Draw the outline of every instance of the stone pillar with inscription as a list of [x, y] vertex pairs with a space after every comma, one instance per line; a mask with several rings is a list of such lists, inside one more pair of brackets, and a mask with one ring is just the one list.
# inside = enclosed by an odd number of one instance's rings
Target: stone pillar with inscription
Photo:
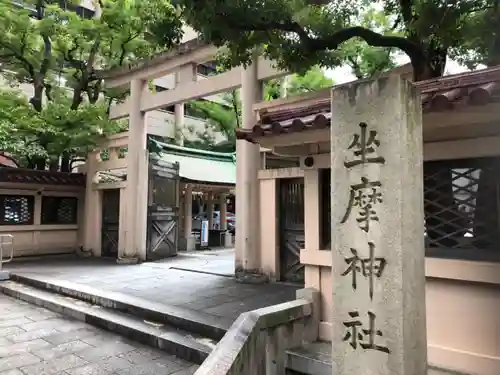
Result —
[[412, 84], [396, 76], [371, 81], [357, 82], [332, 89], [331, 149], [332, 201], [332, 260], [333, 304], [332, 337], [333, 373], [337, 375], [425, 375], [427, 370], [424, 247], [422, 115], [420, 95]]

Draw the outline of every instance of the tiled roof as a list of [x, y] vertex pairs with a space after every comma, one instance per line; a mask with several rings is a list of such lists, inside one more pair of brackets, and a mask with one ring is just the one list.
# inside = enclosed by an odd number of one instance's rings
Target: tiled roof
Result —
[[[420, 89], [423, 113], [446, 111], [469, 105], [477, 106], [500, 101], [500, 66], [477, 71], [458, 74], [420, 82], [414, 84]], [[253, 142], [255, 138], [264, 136], [298, 132], [310, 129], [320, 129], [330, 126], [331, 108], [330, 98], [324, 98], [310, 106], [265, 113], [261, 114], [261, 120], [251, 129], [237, 129], [236, 134], [237, 138]]]
[[0, 166], [2, 166], [14, 168], [18, 168], [19, 166], [17, 163], [9, 154], [0, 152]]
[[86, 180], [84, 174], [78, 173], [53, 172], [47, 171], [25, 169], [4, 167], [0, 167], [0, 182], [19, 183], [26, 183], [39, 184], [54, 185], [77, 186], [85, 187]]
[[[174, 163], [179, 163], [179, 177], [185, 182], [204, 184], [208, 185], [231, 186], [236, 184], [236, 157], [235, 153], [224, 153], [201, 150], [164, 143], [153, 139], [149, 139], [159, 148], [160, 158], [163, 162]], [[126, 180], [127, 171], [126, 168], [121, 168], [99, 173], [103, 179], [111, 179], [115, 181], [121, 181]]]

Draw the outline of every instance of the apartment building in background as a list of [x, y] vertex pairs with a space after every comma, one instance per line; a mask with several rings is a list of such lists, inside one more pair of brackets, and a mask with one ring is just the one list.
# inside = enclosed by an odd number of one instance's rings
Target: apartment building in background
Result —
[[[216, 131], [208, 123], [206, 119], [199, 117], [187, 102], [184, 106], [184, 114], [182, 128], [183, 139], [190, 141], [195, 141], [208, 136], [216, 144], [226, 141], [226, 137], [221, 133]], [[180, 139], [176, 133], [175, 112], [175, 106], [172, 106], [153, 111], [147, 113], [148, 134], [155, 136], [160, 137], [167, 141], [169, 140]], [[92, 0], [82, 0], [79, 5], [69, 4], [69, 1], [64, 0], [60, 0], [62, 6], [75, 12], [82, 17], [87, 18], [93, 18], [95, 10]], [[175, 74], [169, 74], [154, 81], [156, 91], [162, 91], [174, 88], [176, 84]], [[207, 62], [198, 66], [197, 71], [197, 80], [201, 80], [216, 72], [215, 62]], [[232, 107], [224, 99], [222, 95], [213, 95], [200, 100], [205, 100], [218, 103], [225, 106]], [[197, 37], [196, 32], [186, 25], [184, 32], [182, 43], [189, 41]], [[33, 89], [32, 85], [26, 84], [22, 84], [18, 87], [29, 97], [33, 95]], [[21, 0], [13, 0], [14, 6], [24, 7], [29, 9], [30, 5], [25, 3]], [[0, 75], [0, 85], [6, 85], [5, 80]], [[61, 81], [61, 85], [65, 84]]]

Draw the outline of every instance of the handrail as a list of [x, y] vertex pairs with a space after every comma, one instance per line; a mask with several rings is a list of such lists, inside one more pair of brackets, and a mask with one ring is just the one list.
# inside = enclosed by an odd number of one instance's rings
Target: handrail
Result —
[[195, 373], [195, 375], [272, 375], [284, 373], [284, 351], [294, 346], [300, 346], [303, 341], [314, 340], [315, 329], [317, 324], [316, 319], [317, 314], [316, 305], [319, 296], [317, 290], [303, 289], [307, 293], [301, 293], [304, 298], [244, 313], [236, 320], [215, 348]]
[[[13, 257], [14, 248], [13, 243], [13, 235], [9, 234], [0, 234], [0, 271], [1, 271], [3, 263], [7, 263], [11, 261], [12, 261]], [[10, 245], [10, 256], [8, 260], [4, 260], [3, 258], [3, 254], [4, 246], [6, 245]]]

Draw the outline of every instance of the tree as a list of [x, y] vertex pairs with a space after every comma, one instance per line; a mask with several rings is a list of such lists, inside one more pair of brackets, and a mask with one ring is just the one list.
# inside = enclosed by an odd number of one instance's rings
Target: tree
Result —
[[226, 64], [232, 66], [249, 63], [257, 49], [272, 60], [276, 61], [279, 67], [294, 72], [302, 72], [316, 65], [323, 67], [335, 67], [344, 64], [347, 56], [343, 50], [343, 44], [355, 38], [360, 39], [370, 46], [403, 51], [408, 56], [414, 69], [415, 80], [437, 77], [443, 74], [447, 56], [454, 49], [463, 45], [468, 36], [469, 27], [474, 17], [494, 5], [498, 0], [385, 0], [381, 2], [385, 12], [393, 17], [394, 25], [390, 30], [384, 30], [363, 22], [363, 15], [373, 8], [372, 2], [361, 0], [344, 1], [340, 0], [325, 1], [287, 0], [243, 0], [239, 1], [223, 0], [176, 0], [187, 22], [209, 42], [227, 48]]
[[[46, 103], [39, 113], [29, 101], [24, 92], [14, 89], [0, 89], [0, 150], [15, 156], [15, 160], [23, 167], [42, 169], [42, 165], [36, 165], [42, 159], [44, 168], [47, 159], [51, 170], [57, 170], [59, 166], [59, 155], [70, 151], [73, 157], [85, 157], [90, 148], [101, 140], [108, 134], [124, 131], [124, 123], [117, 121], [108, 121], [107, 109], [104, 103], [82, 103], [76, 111], [70, 108], [70, 98], [66, 96]], [[70, 159], [65, 171], [70, 171]]]
[[[222, 99], [227, 105], [205, 100], [196, 100], [192, 101], [188, 104], [193, 110], [195, 115], [206, 120], [209, 126], [210, 126], [217, 132], [222, 133], [233, 145], [236, 139], [235, 136], [235, 129], [241, 126], [241, 103], [239, 97], [239, 92], [236, 90], [232, 90], [231, 92], [223, 94]], [[209, 145], [207, 146], [211, 147], [214, 145]]]
[[[252, 61], [256, 54], [262, 54], [276, 62], [279, 68], [293, 72], [302, 72], [314, 66], [334, 68], [349, 62], [358, 77], [366, 74], [369, 69], [360, 62], [372, 61], [383, 67], [390, 62], [391, 53], [399, 51], [407, 55], [413, 68], [414, 80], [419, 81], [443, 76], [447, 57], [452, 56], [473, 66], [483, 62], [488, 65], [500, 63], [499, 0], [384, 0], [379, 2], [392, 25], [384, 22], [380, 26], [367, 21], [366, 16], [375, 9], [373, 3], [366, 0], [204, 0], [176, 0], [187, 22], [207, 41], [226, 50], [225, 66], [245, 65]], [[433, 190], [439, 190], [442, 197], [441, 206], [454, 207], [451, 170], [436, 182]], [[441, 222], [449, 222], [448, 218], [435, 207], [426, 212], [427, 218], [439, 217]], [[360, 40], [370, 47], [386, 49], [387, 57], [381, 60], [379, 51], [374, 58], [372, 49], [360, 48]], [[444, 235], [451, 245], [460, 234], [443, 228]], [[434, 239], [443, 235], [427, 230], [428, 236]], [[481, 200], [486, 202], [495, 199], [487, 194]], [[498, 227], [498, 223], [489, 222], [486, 227]], [[483, 173], [481, 179], [485, 181], [491, 177]], [[481, 217], [478, 222], [484, 222]], [[487, 186], [480, 181], [480, 185]]]
[[[221, 151], [234, 151], [236, 139], [235, 136], [235, 130], [241, 126], [241, 103], [239, 93], [236, 89], [223, 95], [222, 99], [228, 104], [224, 105], [214, 102], [202, 100], [191, 101], [189, 104], [198, 117], [205, 118], [215, 131], [220, 132], [226, 136], [229, 142], [219, 146], [212, 144], [209, 139], [202, 139], [196, 142], [188, 142], [189, 146], [199, 148]], [[267, 100], [277, 99], [284, 96], [294, 96], [302, 93], [332, 86], [334, 82], [325, 76], [324, 72], [318, 67], [314, 67], [301, 75], [299, 74], [293, 74], [282, 79], [269, 80], [264, 87], [264, 99]]]
[[[132, 0], [102, 0], [94, 3], [96, 10], [93, 18], [87, 19], [76, 14], [73, 2], [55, 2], [48, 0], [34, 0], [24, 1], [25, 7], [14, 6], [10, 0], [0, 0], [0, 26], [3, 32], [0, 38], [0, 53], [1, 73], [11, 85], [28, 84], [32, 87], [29, 103], [33, 110], [23, 105], [25, 112], [22, 118], [34, 120], [20, 123], [10, 115], [21, 110], [14, 107], [20, 99], [18, 94], [10, 101], [3, 94], [4, 104], [0, 111], [8, 112], [1, 116], [5, 119], [11, 118], [11, 122], [3, 121], [2, 125], [16, 129], [12, 136], [12, 147], [8, 148], [8, 142], [3, 141], [6, 149], [19, 149], [15, 144], [25, 144], [24, 135], [29, 134], [30, 145], [36, 145], [30, 153], [20, 157], [29, 159], [27, 166], [45, 169], [47, 160], [57, 161], [62, 157], [61, 170], [68, 170], [71, 157], [84, 152], [100, 138], [123, 128], [123, 124], [106, 120], [107, 111], [114, 100], [122, 100], [127, 92], [123, 90], [106, 90], [96, 70], [118, 67], [142, 57], [148, 57], [161, 50], [167, 49], [180, 40], [182, 24], [173, 6], [166, 0], [146, 0], [139, 2]], [[158, 27], [162, 29], [162, 41], [148, 37]]]
[[467, 66], [471, 69], [476, 69], [478, 65], [493, 66], [500, 64], [500, 31], [498, 27], [500, 23], [500, 2], [496, 1], [492, 6], [480, 12], [475, 13], [467, 24], [467, 33], [468, 37], [464, 43], [451, 51], [451, 56], [461, 63]]
[[299, 95], [307, 92], [329, 87], [333, 86], [333, 80], [325, 76], [323, 70], [318, 66], [314, 66], [303, 74], [293, 74], [281, 79], [275, 79], [267, 82], [264, 88], [264, 99], [267, 100], [277, 99], [281, 97], [289, 97]]
[[[344, 57], [343, 61], [351, 68], [352, 72], [358, 79], [369, 78], [395, 67], [394, 54], [394, 48], [385, 48], [375, 47], [368, 45], [360, 38], [353, 38], [344, 43], [341, 47], [341, 53]], [[379, 30], [384, 34], [394, 32], [393, 27], [394, 21], [390, 22], [392, 17], [387, 15], [382, 11], [370, 7], [361, 17], [362, 26], [370, 29]]]

